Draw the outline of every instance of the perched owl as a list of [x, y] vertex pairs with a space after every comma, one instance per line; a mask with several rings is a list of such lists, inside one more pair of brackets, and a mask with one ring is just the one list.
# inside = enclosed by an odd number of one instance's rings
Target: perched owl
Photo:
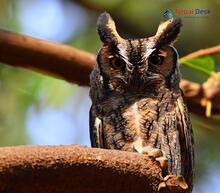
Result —
[[139, 39], [124, 39], [117, 33], [114, 21], [107, 12], [100, 15], [97, 24], [98, 32], [103, 45], [97, 56], [97, 63], [90, 76], [91, 89], [90, 94], [92, 105], [90, 111], [90, 134], [92, 146], [109, 149], [114, 149], [144, 153], [159, 149], [167, 160], [167, 174], [178, 175], [182, 175], [185, 179], [190, 189], [192, 189], [193, 168], [194, 156], [192, 127], [187, 109], [184, 103], [182, 91], [179, 87], [180, 75], [178, 65], [178, 55], [176, 49], [171, 45], [176, 39], [180, 31], [181, 23], [181, 19], [172, 19], [160, 24], [155, 36]]

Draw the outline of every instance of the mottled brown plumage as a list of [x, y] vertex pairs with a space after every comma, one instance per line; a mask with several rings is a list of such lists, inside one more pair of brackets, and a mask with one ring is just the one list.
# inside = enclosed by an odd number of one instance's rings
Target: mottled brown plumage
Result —
[[160, 25], [155, 36], [141, 39], [124, 39], [119, 36], [116, 30], [115, 25], [109, 14], [103, 13], [99, 18], [97, 24], [98, 32], [103, 43], [103, 46], [99, 52], [97, 58], [97, 63], [92, 72], [90, 77], [91, 87], [90, 94], [92, 101], [92, 106], [90, 112], [90, 133], [92, 146], [101, 148], [114, 149], [144, 153], [149, 149], [159, 148], [162, 152], [163, 156], [167, 158], [168, 162], [167, 174], [182, 175], [192, 190], [193, 166], [194, 156], [192, 128], [188, 112], [182, 97], [182, 93], [179, 87], [180, 75], [177, 61], [178, 55], [175, 49], [171, 45], [176, 39], [180, 31], [181, 23], [180, 19], [172, 19], [165, 22]]

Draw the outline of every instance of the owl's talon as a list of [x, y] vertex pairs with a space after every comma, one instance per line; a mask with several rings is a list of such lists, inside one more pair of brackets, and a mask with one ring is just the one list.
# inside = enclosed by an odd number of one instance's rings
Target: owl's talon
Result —
[[156, 148], [152, 148], [152, 147], [147, 146], [145, 147], [144, 147], [142, 151], [143, 151], [143, 153], [148, 155], [149, 156], [156, 158], [163, 156], [163, 154], [161, 150]]
[[142, 153], [148, 155], [149, 155], [150, 151], [152, 151], [153, 148], [148, 146], [146, 146], [142, 148]]
[[162, 156], [163, 156], [163, 154], [161, 150], [159, 149], [152, 149], [154, 150], [150, 151], [148, 155], [154, 157], [154, 158], [158, 158]]
[[168, 175], [164, 177], [164, 180], [165, 182], [169, 180], [170, 179], [175, 177], [175, 175]]
[[157, 160], [160, 164], [161, 168], [165, 170], [168, 166], [168, 159], [164, 157], [158, 157], [157, 159], [156, 157], [156, 162]]
[[158, 186], [158, 191], [159, 191], [164, 188], [166, 188], [166, 183], [164, 182], [160, 182], [160, 184]]
[[157, 148], [153, 148], [149, 146], [145, 146], [142, 150], [142, 153], [146, 154], [150, 157], [156, 158], [154, 159], [159, 162], [160, 166], [162, 169], [162, 170], [166, 172], [166, 170], [168, 167], [168, 162], [167, 158], [163, 156], [163, 152], [159, 149]]
[[169, 187], [174, 186], [175, 186], [185, 190], [188, 189], [188, 185], [185, 180], [183, 176], [167, 175], [168, 176], [164, 177], [164, 181], [166, 185], [167, 186], [171, 186]]
[[[168, 190], [164, 192], [182, 192], [182, 190], [184, 190], [188, 189], [188, 187], [187, 183], [186, 183], [184, 178], [182, 176], [168, 175], [167, 176], [163, 178], [163, 181], [159, 183], [158, 188], [158, 192], [163, 191], [161, 190], [166, 189]], [[173, 191], [170, 191], [171, 190]]]

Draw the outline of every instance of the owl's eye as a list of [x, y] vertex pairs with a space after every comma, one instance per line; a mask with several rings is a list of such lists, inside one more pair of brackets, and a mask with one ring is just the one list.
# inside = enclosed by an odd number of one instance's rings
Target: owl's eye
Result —
[[116, 56], [115, 57], [113, 56], [109, 58], [110, 67], [114, 69], [119, 69], [120, 67], [120, 69], [125, 67], [125, 61], [120, 58]]
[[159, 54], [158, 51], [154, 51], [156, 52], [153, 52], [149, 58], [149, 63], [153, 65], [161, 65], [163, 63], [164, 57]]

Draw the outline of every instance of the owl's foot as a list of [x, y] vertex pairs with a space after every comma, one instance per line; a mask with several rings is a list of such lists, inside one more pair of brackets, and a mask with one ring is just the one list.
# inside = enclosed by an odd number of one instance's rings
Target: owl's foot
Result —
[[[159, 184], [158, 189], [158, 191], [163, 192], [163, 190], [170, 190], [172, 189], [172, 191], [168, 191], [169, 192], [182, 192], [182, 190], [184, 190], [188, 189], [188, 187], [187, 183], [186, 183], [184, 178], [182, 176], [168, 175], [162, 179], [164, 180]], [[164, 191], [166, 192], [168, 192], [166, 191]]]
[[156, 148], [153, 148], [149, 146], [145, 146], [142, 150], [142, 154], [143, 153], [149, 156], [150, 157], [156, 158], [154, 159], [159, 162], [162, 169], [162, 170], [166, 172], [168, 167], [168, 162], [167, 158], [163, 155], [163, 153], [160, 149]]

